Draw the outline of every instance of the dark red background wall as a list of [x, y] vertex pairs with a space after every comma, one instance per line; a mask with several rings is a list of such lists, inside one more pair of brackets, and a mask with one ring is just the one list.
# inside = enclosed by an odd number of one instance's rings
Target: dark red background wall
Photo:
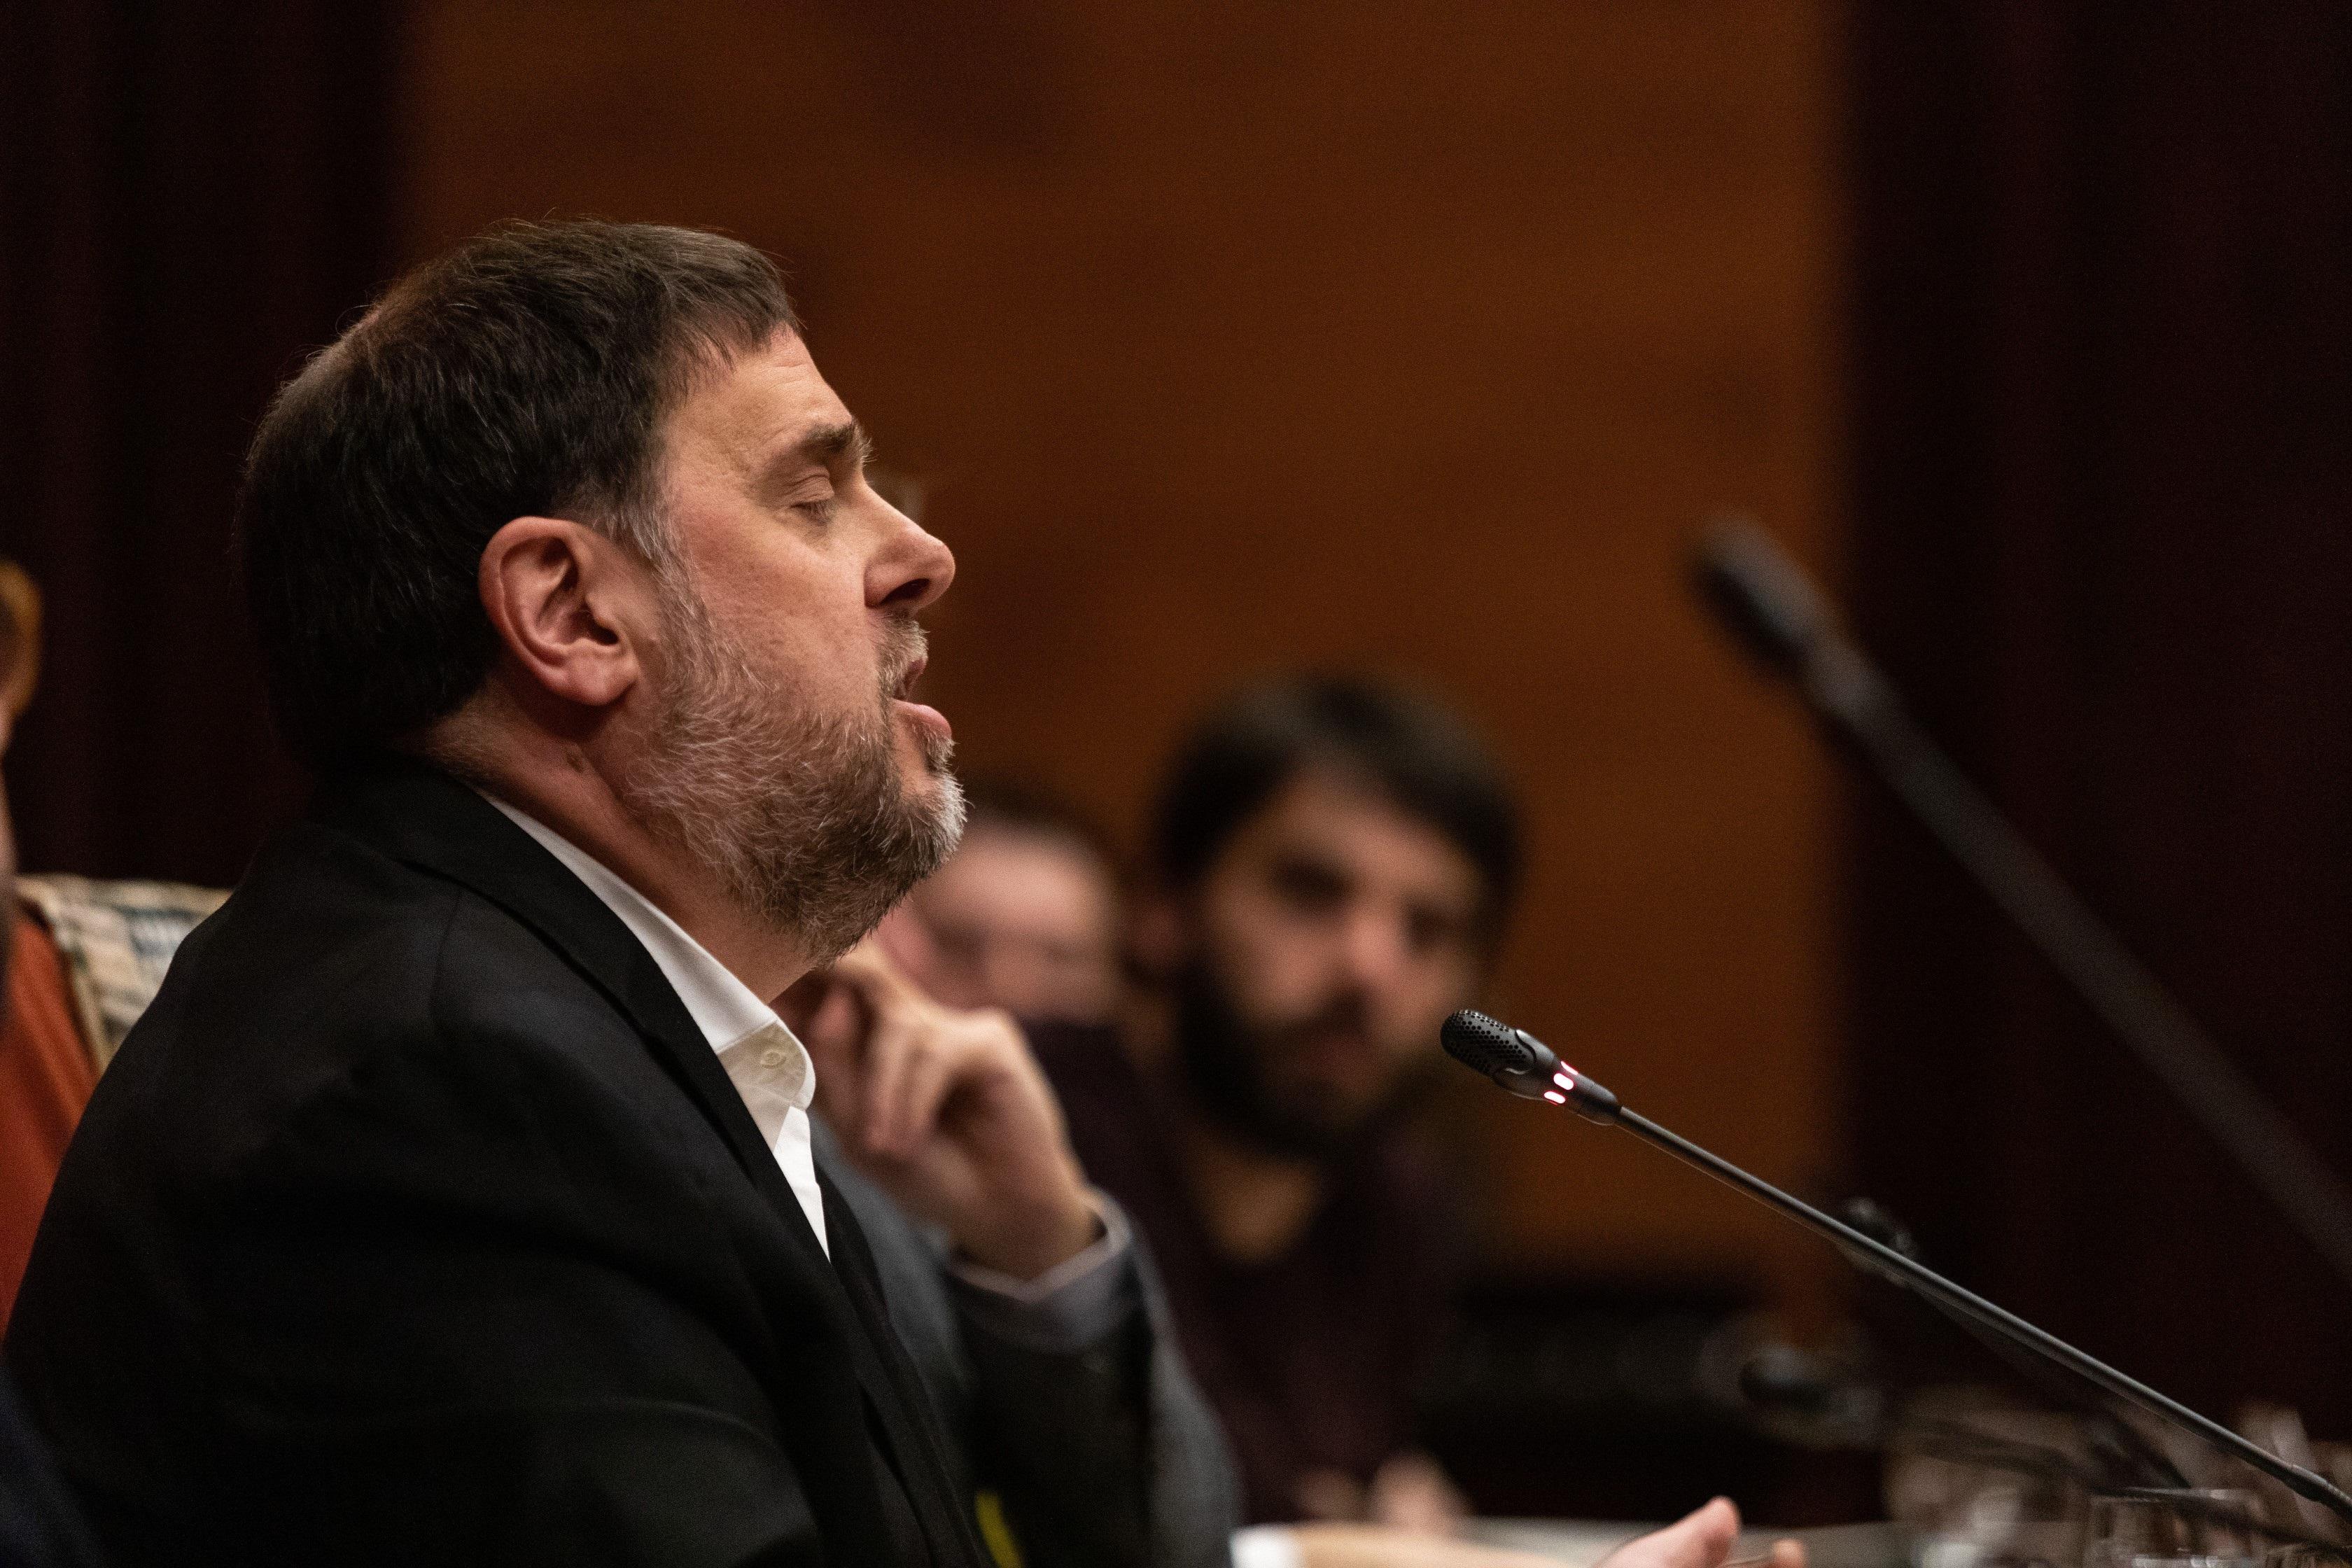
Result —
[[230, 579], [226, 521], [242, 450], [270, 389], [386, 274], [390, 25], [380, 4], [264, 0], [230, 6], [30, 0], [0, 7], [0, 548], [31, 572], [50, 603], [43, 688], [5, 762], [26, 868], [229, 881], [299, 788], [271, 741]]
[[[1862, 7], [1855, 43], [1854, 579], [1866, 632], [1949, 743], [2341, 1171], [2352, 1148], [2352, 14], [2335, 5]], [[2000, 1298], [2215, 1413], [2252, 1394], [2302, 1405], [2324, 1432], [2352, 1434], [2352, 1287], [2325, 1271], [2179, 1110], [1881, 801], [1864, 795], [1851, 848], [1857, 875], [1849, 917], [1858, 1177], [1913, 1221], [1936, 1258]]]

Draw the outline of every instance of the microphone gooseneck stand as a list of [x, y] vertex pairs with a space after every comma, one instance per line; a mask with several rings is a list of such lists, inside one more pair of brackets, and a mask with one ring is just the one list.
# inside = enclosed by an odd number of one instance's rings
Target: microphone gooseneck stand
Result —
[[1835, 1242], [1858, 1265], [2074, 1373], [2113, 1395], [2202, 1439], [2352, 1523], [2352, 1497], [2316, 1473], [2282, 1459], [2234, 1432], [2096, 1359], [1901, 1253], [1625, 1107], [1604, 1087], [1566, 1065], [1535, 1037], [1480, 1013], [1465, 1009], [1446, 1020], [1441, 1037], [1446, 1052], [1514, 1095], [1571, 1109], [1589, 1121], [1620, 1127]]
[[1790, 680], [1828, 731], [1865, 762], [2072, 987], [2163, 1083], [2344, 1281], [2352, 1284], [2352, 1191], [2171, 994], [1917, 723], [1888, 681], [1835, 626], [1816, 589], [1767, 533], [1745, 521], [1723, 520], [1701, 542], [1693, 564], [1696, 587], [1728, 631], [1763, 668]]

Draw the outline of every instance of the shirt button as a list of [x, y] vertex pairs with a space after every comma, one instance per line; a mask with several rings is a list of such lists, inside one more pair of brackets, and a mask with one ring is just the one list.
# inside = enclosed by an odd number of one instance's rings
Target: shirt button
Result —
[[772, 1068], [782, 1066], [788, 1058], [788, 1052], [782, 1047], [771, 1047], [762, 1052], [760, 1059], [762, 1066]]

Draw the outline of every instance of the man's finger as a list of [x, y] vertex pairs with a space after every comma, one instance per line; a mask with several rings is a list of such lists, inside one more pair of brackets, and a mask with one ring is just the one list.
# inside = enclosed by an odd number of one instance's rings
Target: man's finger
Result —
[[889, 1099], [879, 1100], [881, 1111], [879, 1143], [884, 1149], [899, 1155], [910, 1154], [932, 1132], [939, 1110], [952, 1088], [958, 1062], [952, 1050], [934, 1047], [911, 1053], [905, 1068], [892, 1085]]
[[1718, 1568], [1727, 1559], [1737, 1538], [1740, 1521], [1737, 1508], [1727, 1498], [1717, 1497], [1662, 1532], [1669, 1551], [1661, 1563], [1661, 1568]]
[[825, 972], [830, 981], [853, 991], [877, 1013], [893, 1010], [922, 999], [920, 992], [875, 940], [869, 937], [835, 960]]
[[1630, 1542], [1604, 1560], [1603, 1568], [1723, 1568], [1739, 1528], [1738, 1513], [1728, 1499], [1719, 1497], [1674, 1524]]
[[825, 985], [802, 999], [799, 1020], [786, 1023], [811, 1050], [828, 1063], [844, 1058], [853, 1061], [862, 1054], [862, 1037], [868, 1026], [866, 1010], [858, 996], [845, 988]]
[[794, 1031], [809, 1052], [815, 1070], [817, 1104], [828, 1120], [846, 1131], [856, 1127], [865, 1101], [866, 1072], [858, 1041], [866, 1026], [864, 1011], [856, 996], [845, 990], [828, 987]]
[[924, 1034], [907, 1015], [876, 1015], [865, 1050], [865, 1078], [855, 1127], [868, 1148], [888, 1149], [893, 1110], [903, 1097], [905, 1079], [929, 1052]]

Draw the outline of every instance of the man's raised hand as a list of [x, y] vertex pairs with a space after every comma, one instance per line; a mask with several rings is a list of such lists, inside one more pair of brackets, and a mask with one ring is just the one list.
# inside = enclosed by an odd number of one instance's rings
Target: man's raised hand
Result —
[[850, 1157], [908, 1211], [946, 1229], [961, 1252], [975, 1263], [1021, 1279], [1034, 1279], [1082, 1250], [1100, 1235], [1100, 1225], [1069, 1142], [1059, 1108], [1018, 1026], [1002, 1011], [948, 1009], [925, 995], [871, 939], [786, 995], [784, 1011], [816, 1063], [818, 1109], [835, 1129]]

